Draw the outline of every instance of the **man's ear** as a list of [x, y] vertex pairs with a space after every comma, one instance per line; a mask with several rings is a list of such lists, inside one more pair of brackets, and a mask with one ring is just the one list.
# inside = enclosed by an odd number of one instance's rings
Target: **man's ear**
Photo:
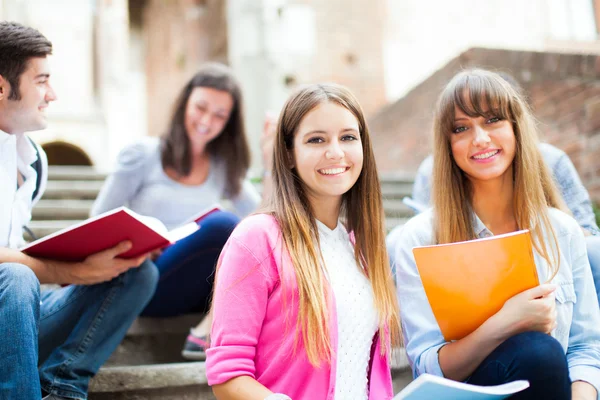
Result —
[[7, 79], [5, 79], [1, 74], [0, 76], [0, 101], [7, 99], [10, 95], [11, 91], [11, 88], [9, 83]]
[[2, 100], [7, 94], [6, 81], [2, 75], [0, 75], [0, 100]]

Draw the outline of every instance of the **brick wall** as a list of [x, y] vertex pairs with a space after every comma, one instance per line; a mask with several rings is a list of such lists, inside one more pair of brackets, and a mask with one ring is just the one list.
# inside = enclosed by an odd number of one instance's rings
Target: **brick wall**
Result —
[[383, 109], [368, 121], [374, 137], [374, 143], [379, 169], [386, 173], [414, 173], [422, 160], [431, 150], [432, 118], [435, 102], [444, 85], [462, 68], [481, 67], [507, 72], [514, 76], [524, 88], [540, 125], [542, 139], [564, 150], [571, 158], [592, 198], [600, 204], [600, 56], [590, 55], [501, 50], [474, 48], [464, 52], [411, 91], [406, 96]]
[[316, 40], [316, 48], [309, 67], [295, 71], [299, 83], [325, 82], [334, 82], [347, 86], [357, 97], [367, 115], [373, 114], [386, 104], [386, 98], [384, 76], [383, 47], [384, 25], [386, 5], [385, 0], [292, 0], [289, 4], [302, 4], [310, 6], [315, 12]]
[[159, 135], [164, 132], [170, 120], [173, 108], [173, 102], [183, 86], [193, 75], [201, 64], [207, 61], [227, 62], [227, 27], [225, 2], [220, 0], [146, 0], [142, 11], [142, 27], [144, 34], [148, 111], [148, 135]]

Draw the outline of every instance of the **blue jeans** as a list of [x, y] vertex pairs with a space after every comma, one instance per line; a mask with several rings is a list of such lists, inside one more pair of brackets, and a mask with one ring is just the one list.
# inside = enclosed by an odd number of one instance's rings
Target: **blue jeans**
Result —
[[467, 383], [484, 386], [504, 384], [516, 380], [527, 380], [531, 383], [529, 388], [512, 396], [511, 399], [525, 400], [523, 399], [566, 400], [571, 400], [571, 385], [565, 353], [559, 342], [550, 336], [539, 332], [526, 332], [511, 337], [495, 349], [479, 366], [467, 381]]
[[598, 298], [600, 304], [600, 236], [586, 236], [586, 244], [589, 262], [591, 267], [594, 282]]
[[205, 312], [209, 309], [213, 286], [215, 268], [221, 251], [234, 228], [239, 222], [239, 218], [230, 212], [220, 211], [209, 215], [200, 222], [200, 230], [170, 246], [155, 260], [160, 276], [158, 285], [155, 294], [143, 312], [142, 316], [159, 317], [168, 317], [193, 312]]
[[155, 266], [148, 261], [108, 282], [89, 286], [72, 285], [59, 289], [40, 292], [39, 281], [31, 269], [23, 265], [12, 263], [0, 263], [0, 399], [40, 399], [41, 390], [67, 398], [86, 399], [89, 380], [113, 352], [125, 335], [126, 331], [153, 294], [158, 277]]

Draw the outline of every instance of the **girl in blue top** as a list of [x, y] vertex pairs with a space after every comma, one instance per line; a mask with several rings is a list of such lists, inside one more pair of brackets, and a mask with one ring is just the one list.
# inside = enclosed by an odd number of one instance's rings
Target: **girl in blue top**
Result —
[[[229, 68], [221, 64], [205, 64], [183, 88], [175, 104], [174, 113], [166, 134], [161, 138], [147, 138], [123, 149], [119, 156], [116, 170], [109, 176], [92, 209], [92, 216], [124, 205], [140, 214], [158, 219], [169, 229], [177, 227], [199, 212], [224, 199], [231, 201], [235, 214], [223, 211], [214, 213], [203, 219], [199, 230], [161, 252], [152, 255], [160, 273], [160, 278], [156, 292], [143, 312], [142, 316], [167, 317], [187, 313], [207, 311], [212, 290], [215, 265], [221, 250], [239, 219], [254, 211], [261, 201], [261, 197], [246, 176], [251, 161], [244, 124], [242, 95], [240, 86]], [[185, 345], [183, 356], [192, 359], [203, 359], [208, 340], [205, 336], [210, 328], [210, 318], [206, 318], [201, 324], [192, 330]], [[272, 148], [266, 145], [266, 153]]]
[[[582, 232], [575, 220], [564, 212], [565, 208], [537, 147], [537, 130], [531, 112], [521, 96], [498, 74], [482, 70], [469, 70], [457, 74], [442, 92], [437, 107], [434, 125], [434, 158], [432, 196], [433, 208], [417, 216], [407, 223], [395, 248], [398, 292], [406, 349], [414, 375], [429, 373], [460, 381], [481, 385], [494, 385], [520, 379], [529, 380], [531, 387], [513, 397], [517, 399], [598, 399], [600, 388], [600, 313]], [[508, 300], [502, 308], [468, 336], [454, 342], [445, 342], [427, 300], [412, 252], [412, 247], [462, 241], [511, 232], [528, 228], [532, 235], [535, 261], [540, 281], [546, 283], [521, 293]]]

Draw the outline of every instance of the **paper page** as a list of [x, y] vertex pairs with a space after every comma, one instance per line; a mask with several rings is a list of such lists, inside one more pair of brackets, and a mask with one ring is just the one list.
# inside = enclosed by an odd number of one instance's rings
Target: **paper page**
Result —
[[398, 394], [394, 398], [394, 400], [424, 400], [438, 398], [451, 398], [455, 400], [483, 400], [504, 399], [529, 387], [529, 382], [522, 380], [516, 381], [501, 385], [493, 386], [480, 386], [463, 383], [428, 374], [423, 374], [408, 385]]
[[158, 233], [165, 237], [168, 237], [169, 232], [165, 225], [161, 221], [156, 218], [149, 216], [141, 215], [136, 213], [130, 212], [138, 219], [146, 225]]
[[190, 235], [199, 229], [198, 223], [194, 222], [189, 223], [174, 229], [167, 233], [165, 236], [172, 244]]

